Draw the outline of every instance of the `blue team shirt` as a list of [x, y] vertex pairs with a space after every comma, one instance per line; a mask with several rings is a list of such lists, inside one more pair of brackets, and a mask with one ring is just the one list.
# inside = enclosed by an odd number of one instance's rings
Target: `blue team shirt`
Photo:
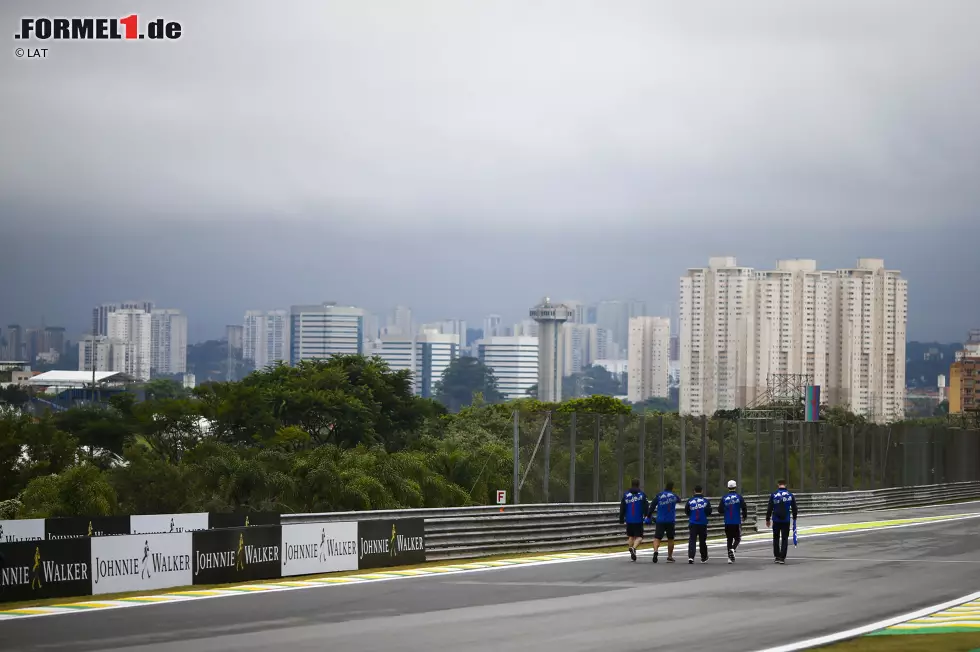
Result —
[[679, 497], [672, 492], [666, 490], [659, 493], [655, 498], [656, 508], [656, 523], [676, 523], [676, 506], [679, 501]]
[[690, 511], [689, 521], [691, 525], [708, 525], [708, 515], [711, 509], [710, 502], [702, 496], [698, 495], [688, 500], [687, 505]]
[[624, 494], [623, 501], [625, 504], [625, 523], [642, 523], [646, 517], [647, 498], [644, 492], [640, 491], [629, 491]]
[[741, 525], [741, 510], [744, 499], [736, 492], [730, 492], [721, 499], [721, 507], [724, 518], [725, 525]]
[[788, 523], [791, 521], [792, 507], [795, 501], [793, 494], [785, 489], [780, 489], [770, 495], [770, 502], [772, 506], [772, 521], [776, 523]]

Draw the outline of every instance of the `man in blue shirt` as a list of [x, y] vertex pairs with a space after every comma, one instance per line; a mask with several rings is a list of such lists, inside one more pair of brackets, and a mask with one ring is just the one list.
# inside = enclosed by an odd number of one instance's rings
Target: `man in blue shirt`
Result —
[[659, 493], [651, 503], [649, 516], [655, 519], [655, 529], [653, 563], [658, 563], [658, 551], [665, 534], [668, 542], [668, 552], [667, 563], [674, 563], [673, 553], [675, 542], [676, 506], [679, 502], [679, 497], [672, 491], [674, 486], [672, 482], [667, 482], [663, 491]]
[[625, 493], [622, 499], [620, 509], [620, 524], [626, 524], [626, 532], [628, 540], [629, 551], [632, 561], [636, 562], [636, 549], [642, 541], [644, 533], [643, 529], [644, 521], [648, 512], [648, 501], [644, 492], [640, 490], [640, 480], [633, 478], [631, 485], [631, 489]]
[[741, 540], [741, 525], [743, 520], [747, 518], [747, 505], [744, 499], [736, 490], [738, 484], [733, 480], [729, 480], [728, 485], [729, 492], [721, 499], [719, 507], [724, 517], [729, 563], [734, 563], [735, 558], [734, 554]]
[[766, 518], [766, 527], [773, 527], [773, 541], [774, 561], [778, 564], [785, 564], [788, 547], [788, 543], [791, 519], [794, 524], [798, 515], [797, 505], [793, 494], [787, 490], [785, 480], [779, 480], [777, 484], [777, 491], [771, 494], [768, 502]]
[[706, 543], [708, 523], [708, 517], [711, 513], [711, 504], [703, 495], [703, 488], [697, 484], [694, 495], [687, 502], [685, 506], [685, 512], [689, 517], [689, 532], [688, 563], [693, 565], [696, 551], [696, 543], [700, 543], [701, 563], [706, 563], [708, 558], [708, 552]]

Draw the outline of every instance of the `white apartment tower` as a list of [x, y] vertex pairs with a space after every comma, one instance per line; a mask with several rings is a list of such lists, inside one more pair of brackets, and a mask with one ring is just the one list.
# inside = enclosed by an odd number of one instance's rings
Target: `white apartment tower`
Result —
[[886, 270], [881, 259], [860, 259], [856, 268], [820, 272], [814, 260], [779, 260], [775, 270], [756, 270], [737, 266], [734, 258], [711, 258], [708, 268], [692, 269], [681, 279], [680, 356], [680, 411], [689, 414], [711, 414], [716, 410], [750, 406], [764, 398], [771, 374], [808, 374], [822, 390], [822, 396], [830, 406], [843, 405], [876, 421], [891, 421], [904, 417], [905, 377], [904, 367], [907, 314], [907, 284], [898, 271]]
[[267, 311], [255, 310], [246, 312], [244, 317], [242, 358], [252, 363], [254, 369], [259, 370], [281, 363], [290, 364], [289, 347], [289, 312], [285, 310], [273, 310]]
[[103, 335], [98, 336], [88, 335], [79, 341], [79, 371], [109, 371], [111, 360], [110, 355], [111, 349], [108, 337]]
[[151, 314], [145, 310], [133, 309], [119, 309], [108, 315], [108, 336], [111, 348], [111, 358], [110, 367], [112, 371], [122, 372], [141, 380], [149, 380], [151, 376], [152, 337], [151, 332]]
[[712, 257], [707, 268], [691, 268], [680, 280], [680, 375], [683, 380], [680, 390], [679, 410], [683, 414], [710, 415], [719, 409], [730, 409], [745, 404], [744, 392], [739, 393], [738, 386], [745, 386], [746, 352], [753, 328], [750, 300], [753, 269], [738, 266], [734, 257]]
[[180, 310], [172, 309], [153, 309], [150, 314], [151, 332], [151, 356], [150, 367], [153, 372], [163, 374], [182, 374], [186, 372], [187, 349], [187, 331], [188, 327], [187, 318]]
[[295, 365], [302, 360], [327, 360], [335, 355], [361, 355], [364, 351], [364, 322], [365, 312], [362, 308], [338, 306], [333, 301], [317, 305], [300, 305], [292, 306], [290, 312], [290, 364]]
[[628, 353], [628, 400], [633, 403], [639, 403], [652, 397], [669, 398], [670, 362], [669, 358], [670, 338], [670, 319], [661, 317], [642, 316], [631, 318], [629, 322]]
[[496, 337], [483, 340], [478, 344], [478, 357], [481, 362], [492, 370], [497, 382], [497, 388], [505, 400], [528, 398], [528, 392], [538, 381], [538, 338], [534, 337], [512, 336], [514, 337]]
[[539, 369], [537, 398], [544, 402], [560, 402], [562, 398], [562, 382], [565, 365], [564, 364], [565, 351], [563, 326], [572, 315], [572, 311], [562, 304], [552, 304], [549, 298], [545, 297], [542, 302], [530, 310], [530, 316], [539, 326], [539, 344], [538, 357]]

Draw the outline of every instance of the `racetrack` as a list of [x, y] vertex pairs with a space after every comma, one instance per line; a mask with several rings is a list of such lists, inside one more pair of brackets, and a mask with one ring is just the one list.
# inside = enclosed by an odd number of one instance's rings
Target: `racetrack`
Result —
[[[3, 650], [140, 650], [145, 652], [243, 650], [442, 650], [446, 649], [562, 651], [627, 650], [758, 650], [853, 627], [975, 592], [980, 564], [980, 517], [875, 531], [802, 538], [785, 566], [773, 565], [770, 542], [743, 542], [736, 565], [727, 565], [722, 549], [712, 548], [709, 564], [686, 564], [686, 545], [676, 551], [679, 564], [651, 564], [647, 555], [634, 565], [624, 556], [536, 566], [519, 566], [469, 573], [258, 594], [0, 622], [0, 638]], [[976, 504], [801, 519], [800, 526], [938, 514], [980, 513]]]

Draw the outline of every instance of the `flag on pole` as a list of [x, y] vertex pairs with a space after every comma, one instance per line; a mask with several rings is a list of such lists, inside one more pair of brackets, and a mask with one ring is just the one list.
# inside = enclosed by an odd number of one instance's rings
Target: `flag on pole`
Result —
[[793, 525], [793, 543], [794, 547], [797, 547], [798, 543], [797, 527], [797, 523], [795, 519], [794, 518]]

